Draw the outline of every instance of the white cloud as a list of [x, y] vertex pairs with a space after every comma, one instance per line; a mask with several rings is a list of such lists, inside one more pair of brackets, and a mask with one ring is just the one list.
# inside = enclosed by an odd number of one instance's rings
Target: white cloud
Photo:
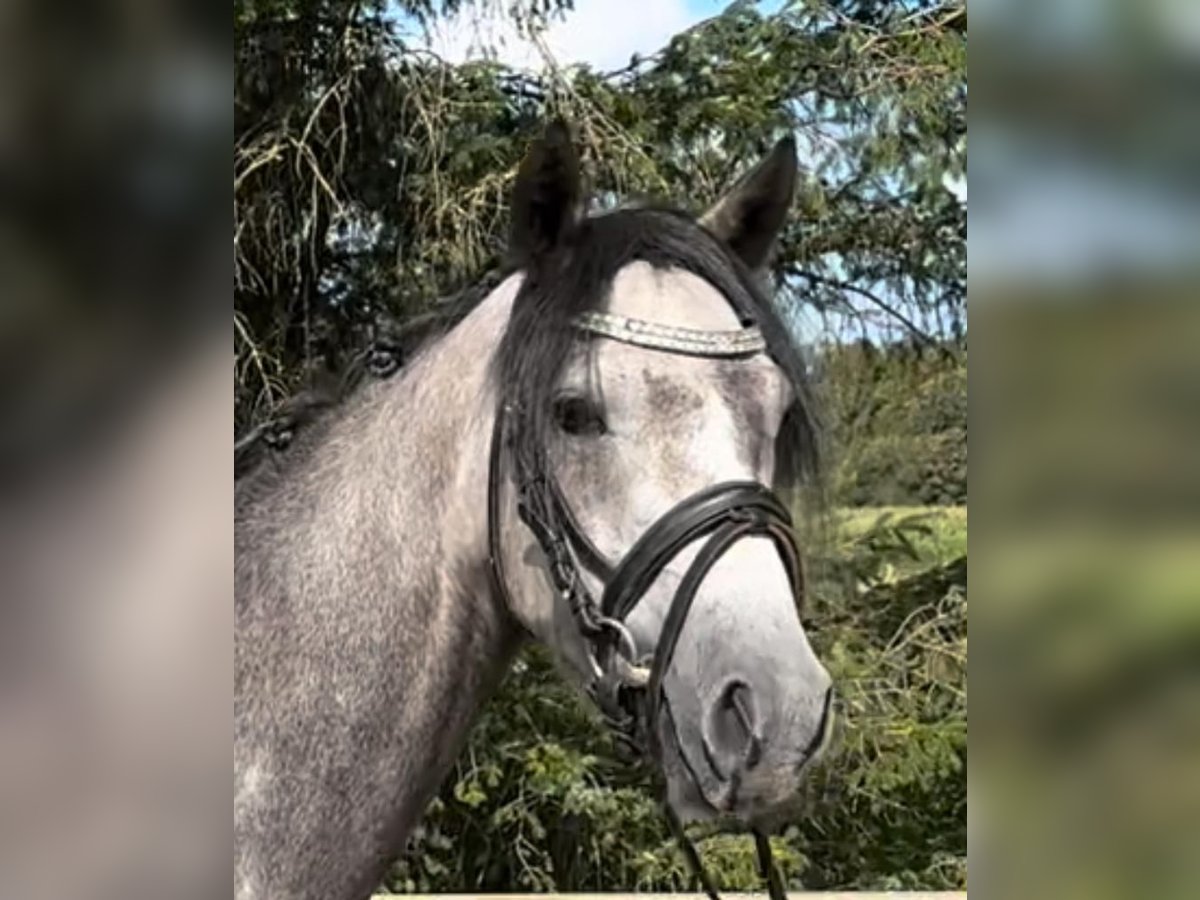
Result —
[[[576, 0], [575, 9], [567, 13], [565, 19], [553, 21], [544, 34], [545, 41], [558, 64], [586, 63], [600, 70], [609, 70], [627, 65], [632, 54], [648, 55], [664, 46], [672, 36], [697, 22], [703, 16], [688, 8], [686, 0]], [[430, 49], [449, 61], [456, 62], [485, 57], [489, 45], [493, 46], [497, 60], [519, 69], [541, 70], [545, 63], [533, 43], [522, 38], [504, 15], [490, 9], [483, 12], [469, 7], [437, 25], [429, 43]]]

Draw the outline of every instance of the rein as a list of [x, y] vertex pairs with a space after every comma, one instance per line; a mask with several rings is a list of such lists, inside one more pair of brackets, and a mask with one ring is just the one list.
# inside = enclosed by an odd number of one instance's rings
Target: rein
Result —
[[[788, 509], [766, 486], [754, 481], [732, 481], [713, 485], [687, 497], [654, 522], [614, 567], [585, 534], [547, 466], [514, 457], [518, 513], [544, 552], [556, 591], [566, 603], [589, 649], [597, 676], [588, 691], [625, 749], [642, 750], [661, 763], [663, 752], [656, 727], [662, 712], [671, 713], [662, 684], [697, 592], [709, 571], [736, 542], [750, 536], [768, 536], [778, 549], [797, 599], [803, 592], [803, 571]], [[734, 331], [699, 331], [592, 311], [575, 319], [575, 327], [583, 332], [658, 351], [716, 358], [743, 358], [767, 350], [759, 328], [747, 327]], [[690, 543], [706, 539], [676, 590], [652, 656], [638, 659], [635, 643], [624, 623], [665, 567]], [[490, 574], [497, 596], [510, 601], [500, 550], [499, 530], [503, 453], [511, 411], [501, 396], [497, 406], [489, 457], [488, 524]], [[720, 897], [676, 814], [664, 803], [667, 820], [704, 892], [713, 900]], [[759, 866], [773, 900], [787, 900], [766, 834], [755, 828], [754, 835]], [[589, 591], [582, 578], [581, 565], [605, 585], [599, 601]], [[690, 766], [680, 746], [681, 759]]]

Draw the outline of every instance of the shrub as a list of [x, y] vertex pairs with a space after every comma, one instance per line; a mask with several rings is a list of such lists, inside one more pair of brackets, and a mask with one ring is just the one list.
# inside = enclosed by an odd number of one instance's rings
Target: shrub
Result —
[[878, 349], [862, 346], [824, 348], [822, 359], [825, 384], [824, 399], [830, 425], [834, 460], [833, 485], [836, 502], [854, 506], [893, 505], [961, 505], [967, 502], [967, 377], [965, 352], [957, 349], [915, 351], [904, 347]]

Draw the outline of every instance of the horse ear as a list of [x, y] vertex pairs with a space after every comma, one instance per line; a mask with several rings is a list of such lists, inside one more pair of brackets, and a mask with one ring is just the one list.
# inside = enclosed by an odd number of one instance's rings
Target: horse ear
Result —
[[534, 142], [518, 169], [513, 193], [509, 248], [510, 255], [517, 266], [523, 267], [564, 243], [582, 217], [583, 201], [579, 158], [566, 125], [560, 120], [555, 120], [548, 126], [544, 135]]
[[730, 247], [751, 269], [758, 270], [764, 266], [786, 219], [793, 197], [798, 166], [795, 139], [789, 136], [779, 141], [768, 156], [746, 174], [700, 218], [699, 222]]

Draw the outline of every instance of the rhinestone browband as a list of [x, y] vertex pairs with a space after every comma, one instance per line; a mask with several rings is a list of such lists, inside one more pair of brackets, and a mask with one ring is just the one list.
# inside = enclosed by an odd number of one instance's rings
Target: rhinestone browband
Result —
[[731, 331], [706, 331], [666, 325], [595, 311], [581, 314], [575, 321], [576, 326], [584, 331], [636, 346], [694, 355], [718, 357], [750, 355], [766, 350], [766, 341], [757, 326]]

